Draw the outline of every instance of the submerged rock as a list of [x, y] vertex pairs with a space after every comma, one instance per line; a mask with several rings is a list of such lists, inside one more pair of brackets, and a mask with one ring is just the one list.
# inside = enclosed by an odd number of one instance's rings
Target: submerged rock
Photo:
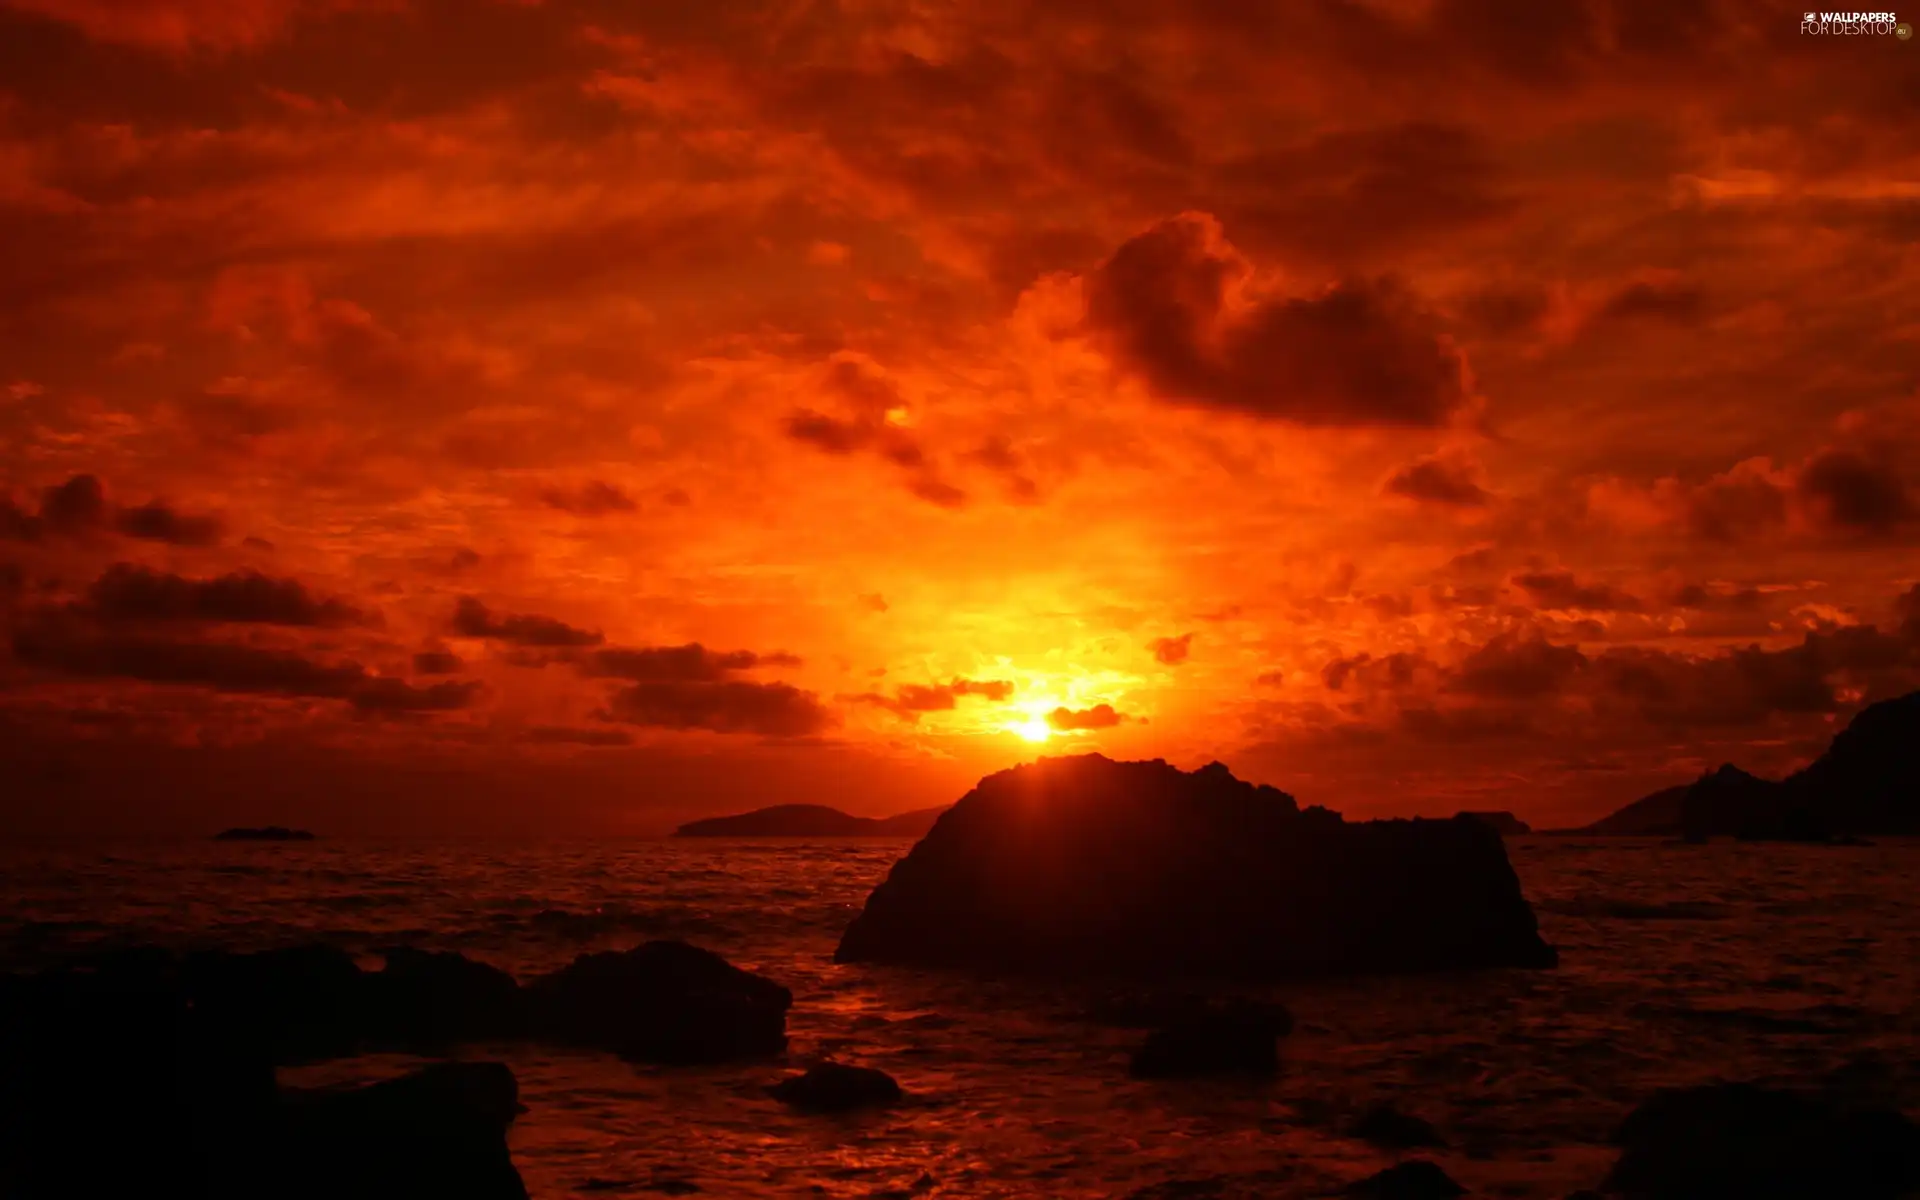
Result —
[[535, 1034], [547, 1040], [602, 1049], [639, 1061], [667, 1064], [699, 1064], [775, 1055], [786, 1049], [785, 1015], [793, 1000], [787, 987], [733, 966], [717, 954], [676, 941], [651, 941], [629, 951], [585, 954], [563, 969], [533, 981], [525, 987]]
[[1478, 820], [1348, 822], [1323, 808], [1301, 811], [1285, 793], [1239, 781], [1220, 763], [1186, 773], [1161, 761], [1124, 763], [1089, 755], [1046, 759], [987, 777], [951, 809], [877, 887], [838, 945], [836, 960], [1038, 973], [1273, 978], [1554, 964], [1497, 834]]
[[904, 1093], [891, 1076], [877, 1069], [823, 1061], [800, 1075], [792, 1076], [768, 1088], [769, 1094], [782, 1103], [805, 1110], [823, 1112], [843, 1112], [865, 1107], [882, 1106], [898, 1102]]
[[1626, 1118], [1615, 1139], [1623, 1151], [1600, 1190], [1630, 1200], [1806, 1200], [1843, 1196], [1851, 1200], [1892, 1200], [1920, 1186], [1920, 1128], [1894, 1108], [1852, 1105], [1739, 1083], [1662, 1091], [1651, 1097]]
[[350, 1090], [289, 1095], [282, 1105], [279, 1151], [259, 1192], [299, 1200], [334, 1200], [345, 1195], [380, 1200], [408, 1200], [437, 1195], [472, 1200], [526, 1200], [527, 1193], [507, 1149], [505, 1131], [519, 1111], [516, 1080], [507, 1066], [496, 1062], [451, 1062], [432, 1065], [412, 1074]]
[[1153, 1031], [1130, 1059], [1130, 1075], [1144, 1079], [1184, 1078], [1218, 1074], [1239, 1074], [1266, 1077], [1278, 1073], [1280, 1063], [1275, 1042], [1292, 1030], [1292, 1015], [1279, 1006], [1237, 1003], [1186, 1014]]
[[1396, 1165], [1348, 1187], [1346, 1194], [1366, 1200], [1446, 1200], [1466, 1194], [1466, 1189], [1452, 1179], [1436, 1164], [1423, 1160], [1411, 1160]]
[[1347, 1135], [1379, 1146], [1395, 1149], [1407, 1149], [1419, 1147], [1438, 1147], [1446, 1144], [1436, 1127], [1424, 1119], [1402, 1112], [1390, 1104], [1379, 1104], [1369, 1109], [1349, 1127]]

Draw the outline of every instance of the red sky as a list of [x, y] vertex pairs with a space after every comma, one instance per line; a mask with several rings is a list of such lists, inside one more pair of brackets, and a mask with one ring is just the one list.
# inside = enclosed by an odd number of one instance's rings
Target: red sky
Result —
[[954, 799], [975, 777], [1044, 750], [1209, 761], [1358, 815], [1504, 806], [1543, 824], [1580, 820], [1726, 760], [1773, 772], [1805, 759], [1858, 704], [1920, 682], [1920, 43], [1800, 34], [1798, 9], [1692, 0], [1329, 0], [618, 3], [599, 0], [0, 0], [0, 704], [1, 830], [149, 830], [280, 819], [336, 830], [652, 830], [699, 813], [801, 799], [878, 813]]

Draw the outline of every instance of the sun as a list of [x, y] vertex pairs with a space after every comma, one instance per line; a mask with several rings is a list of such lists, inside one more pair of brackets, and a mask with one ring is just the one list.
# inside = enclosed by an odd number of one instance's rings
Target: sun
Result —
[[1006, 728], [1028, 742], [1041, 743], [1046, 741], [1051, 737], [1053, 730], [1043, 717], [1035, 716], [1027, 720], [1011, 724]]

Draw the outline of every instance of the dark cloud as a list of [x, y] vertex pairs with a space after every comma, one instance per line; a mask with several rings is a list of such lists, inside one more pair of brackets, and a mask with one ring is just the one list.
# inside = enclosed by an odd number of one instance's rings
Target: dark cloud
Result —
[[102, 621], [192, 621], [214, 623], [255, 623], [294, 626], [343, 626], [370, 623], [370, 614], [337, 599], [316, 597], [297, 580], [274, 578], [249, 570], [206, 579], [188, 578], [126, 563], [115, 563], [88, 588], [84, 608]]
[[549, 507], [581, 516], [598, 516], [637, 511], [637, 503], [624, 491], [606, 482], [595, 480], [587, 483], [576, 489], [547, 488], [540, 493], [541, 502]]
[[459, 636], [508, 642], [518, 646], [548, 648], [574, 648], [600, 645], [605, 639], [601, 632], [583, 630], [546, 616], [525, 614], [495, 614], [478, 598], [467, 596], [458, 601], [451, 625], [452, 631]]
[[1388, 280], [1350, 280], [1311, 296], [1266, 298], [1235, 306], [1231, 294], [1250, 279], [1252, 269], [1226, 240], [1213, 217], [1192, 212], [1161, 223], [1124, 244], [1086, 279], [1087, 323], [1120, 366], [1138, 375], [1161, 399], [1311, 425], [1439, 426], [1470, 403], [1466, 360], [1400, 285]]
[[1527, 699], [1552, 694], [1588, 665], [1588, 659], [1577, 647], [1554, 645], [1538, 634], [1511, 634], [1498, 636], [1466, 656], [1449, 681], [1449, 690], [1491, 699]]
[[1705, 297], [1698, 288], [1676, 283], [1662, 283], [1641, 281], [1625, 286], [1608, 298], [1598, 311], [1598, 317], [1603, 320], [1651, 319], [1679, 323], [1694, 323], [1705, 314]]
[[109, 502], [105, 488], [95, 476], [83, 474], [42, 490], [37, 513], [30, 513], [8, 496], [0, 493], [0, 538], [34, 542], [48, 536], [83, 536], [110, 528], [127, 537], [192, 546], [212, 545], [220, 540], [223, 524], [213, 516], [184, 514], [160, 499], [142, 505], [117, 509]]
[[967, 459], [999, 475], [1007, 498], [1016, 503], [1031, 503], [1039, 498], [1039, 486], [1027, 472], [1022, 457], [1014, 448], [1010, 439], [1004, 435], [994, 435], [989, 437], [967, 455]]
[[107, 513], [104, 489], [99, 480], [91, 475], [81, 475], [42, 491], [39, 518], [48, 531], [58, 533], [76, 533], [97, 528], [104, 523]]
[[115, 527], [124, 535], [133, 538], [194, 546], [213, 545], [221, 539], [222, 523], [212, 516], [194, 516], [183, 514], [162, 501], [154, 500], [144, 505], [121, 509], [115, 517]]
[[[1920, 685], [1920, 587], [1895, 603], [1907, 623], [1891, 634], [1872, 626], [1827, 625], [1804, 634], [1800, 643], [1772, 650], [1749, 644], [1697, 655], [1641, 646], [1616, 646], [1591, 656], [1572, 645], [1555, 644], [1534, 630], [1511, 630], [1469, 650], [1454, 666], [1441, 666], [1420, 655], [1354, 655], [1329, 661], [1321, 676], [1329, 689], [1367, 696], [1393, 696], [1402, 731], [1422, 735], [1451, 731], [1460, 737], [1519, 736], [1529, 731], [1578, 729], [1581, 736], [1621, 736], [1627, 727], [1653, 728], [1677, 734], [1690, 730], [1755, 728], [1777, 719], [1841, 713], [1862, 700], [1900, 694]], [[1452, 695], [1483, 702], [1468, 708], [1446, 699]]]
[[1114, 727], [1128, 720], [1127, 716], [1116, 711], [1111, 705], [1103, 703], [1084, 710], [1072, 710], [1062, 706], [1053, 710], [1046, 715], [1046, 722], [1054, 730], [1064, 732], [1102, 729]]
[[1500, 193], [1491, 149], [1484, 135], [1470, 128], [1416, 121], [1369, 129], [1341, 130], [1225, 162], [1214, 175], [1219, 207], [1231, 226], [1260, 246], [1277, 248], [1289, 258], [1342, 263], [1381, 258], [1452, 232], [1485, 224], [1512, 210], [1513, 202]]
[[0, 539], [19, 541], [35, 541], [40, 535], [39, 521], [33, 514], [21, 508], [9, 494], [0, 493]]
[[469, 707], [485, 691], [480, 683], [447, 681], [422, 687], [409, 684], [397, 678], [377, 677], [365, 680], [345, 697], [355, 709], [370, 714], [393, 714], [456, 711]]
[[917, 721], [922, 713], [955, 710], [960, 698], [970, 696], [997, 703], [1007, 700], [1013, 694], [1014, 686], [1010, 681], [957, 679], [946, 684], [924, 685], [909, 684], [898, 687], [892, 696], [876, 693], [864, 693], [846, 699], [887, 709], [906, 721]]
[[1673, 608], [1748, 612], [1756, 610], [1764, 604], [1766, 594], [1752, 587], [1728, 590], [1700, 584], [1686, 584], [1675, 590], [1668, 602]]
[[850, 454], [871, 444], [877, 435], [877, 430], [868, 424], [826, 416], [809, 409], [799, 409], [787, 417], [784, 429], [788, 436], [828, 453], [840, 455]]
[[1477, 290], [1463, 297], [1459, 304], [1459, 312], [1469, 326], [1485, 334], [1498, 337], [1536, 332], [1551, 308], [1549, 294], [1543, 289], [1535, 287], [1494, 286]]
[[1619, 611], [1634, 612], [1644, 607], [1638, 598], [1605, 584], [1580, 584], [1572, 571], [1556, 571], [1535, 571], [1513, 575], [1511, 582], [1525, 593], [1536, 606], [1543, 609], [1569, 609], [1602, 612]]
[[1796, 481], [1797, 490], [1816, 520], [1826, 526], [1856, 533], [1883, 534], [1916, 518], [1916, 504], [1902, 475], [1888, 463], [1874, 461], [1861, 454], [1844, 450], [1827, 450], [1809, 461], [1801, 470]]
[[1895, 612], [1909, 625], [1920, 629], [1920, 584], [1916, 584], [1895, 600]]
[[661, 681], [640, 683], [617, 690], [609, 699], [603, 719], [647, 727], [685, 731], [700, 730], [730, 734], [754, 734], [777, 738], [813, 736], [832, 727], [835, 719], [814, 694], [784, 683], [726, 680], [722, 681]]
[[1162, 664], [1175, 665], [1186, 661], [1190, 655], [1194, 633], [1189, 633], [1174, 637], [1163, 637], [1154, 640], [1149, 644], [1156, 660]]
[[1698, 536], [1715, 541], [1736, 541], [1785, 525], [1790, 509], [1789, 493], [1757, 468], [1743, 464], [1690, 491], [1686, 498], [1686, 519], [1689, 529]]
[[340, 699], [369, 714], [440, 711], [467, 707], [480, 693], [479, 685], [446, 683], [418, 689], [397, 679], [375, 676], [357, 662], [324, 663], [293, 652], [229, 643], [181, 641], [99, 632], [60, 622], [47, 622], [16, 630], [12, 642], [15, 658], [28, 667], [81, 677], [126, 679], [158, 684], [197, 686], [228, 692]]
[[523, 741], [535, 744], [558, 745], [577, 745], [595, 747], [615, 747], [632, 745], [634, 740], [631, 734], [617, 729], [572, 727], [568, 726], [537, 726], [526, 729], [521, 736]]
[[444, 650], [423, 650], [413, 656], [413, 669], [419, 675], [446, 675], [459, 673], [464, 667], [463, 661], [454, 653]]
[[947, 508], [959, 508], [966, 503], [967, 495], [963, 490], [936, 477], [921, 475], [908, 480], [908, 490], [914, 495], [938, 507]]
[[1432, 673], [1435, 665], [1423, 655], [1401, 652], [1380, 656], [1363, 652], [1356, 655], [1337, 658], [1331, 661], [1322, 669], [1321, 678], [1329, 690], [1342, 691], [1350, 681], [1367, 691], [1404, 689], [1412, 686], [1423, 672]]
[[800, 665], [801, 660], [793, 655], [780, 652], [764, 654], [743, 650], [722, 652], [710, 650], [697, 642], [679, 646], [629, 648], [611, 647], [596, 651], [581, 663], [584, 672], [593, 676], [618, 678], [640, 683], [663, 682], [707, 682], [719, 680], [734, 672], [761, 667], [790, 667]]
[[1483, 507], [1491, 501], [1492, 495], [1476, 481], [1474, 464], [1461, 457], [1437, 456], [1417, 460], [1396, 470], [1383, 487], [1387, 493], [1423, 502], [1458, 507]]
[[1537, 735], [1539, 729], [1526, 711], [1491, 710], [1474, 707], [1443, 708], [1435, 706], [1413, 705], [1399, 710], [1395, 718], [1399, 732], [1414, 739], [1451, 744], [1466, 742], [1507, 740]]
[[1771, 651], [1748, 645], [1716, 656], [1686, 656], [1636, 648], [1613, 649], [1596, 661], [1594, 673], [1602, 698], [1623, 706], [1643, 720], [1670, 729], [1755, 726], [1778, 714], [1828, 714], [1844, 709], [1835, 677], [1844, 673], [1866, 675], [1897, 670], [1913, 661], [1915, 647], [1868, 626], [1838, 631], [1809, 633], [1800, 645]]
[[784, 420], [782, 428], [788, 437], [835, 457], [869, 452], [906, 472], [905, 485], [913, 495], [939, 507], [956, 508], [966, 503], [966, 492], [940, 478], [931, 459], [916, 438], [890, 420], [890, 415], [904, 410], [904, 399], [892, 381], [872, 369], [852, 361], [835, 361], [827, 370], [825, 389], [839, 397], [850, 413], [842, 418], [804, 407], [793, 410]]

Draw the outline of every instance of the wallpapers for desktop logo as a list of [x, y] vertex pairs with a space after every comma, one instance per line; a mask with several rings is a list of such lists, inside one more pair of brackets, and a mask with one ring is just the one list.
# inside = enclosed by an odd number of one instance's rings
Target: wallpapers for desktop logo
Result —
[[1894, 36], [1904, 41], [1911, 38], [1913, 30], [1910, 24], [1902, 21], [1893, 12], [1804, 12], [1801, 26], [1801, 33], [1819, 35]]

